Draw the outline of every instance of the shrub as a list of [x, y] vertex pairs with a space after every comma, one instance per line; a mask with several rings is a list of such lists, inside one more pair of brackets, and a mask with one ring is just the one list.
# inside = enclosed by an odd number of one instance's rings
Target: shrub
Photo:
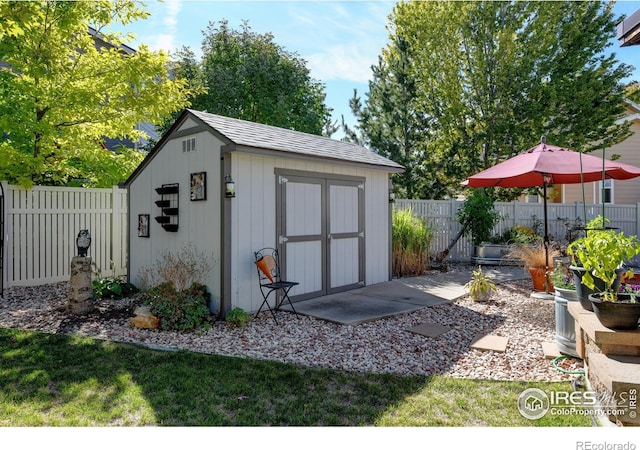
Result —
[[504, 230], [501, 234], [492, 236], [487, 242], [494, 244], [532, 244], [541, 241], [542, 239], [532, 228], [522, 225], [516, 225]]
[[243, 310], [242, 308], [236, 307], [226, 313], [225, 318], [226, 321], [233, 326], [243, 328], [252, 320], [252, 316]]
[[[509, 247], [509, 251], [507, 254], [507, 258], [519, 260], [527, 267], [545, 268], [547, 261], [547, 254], [543, 241], [539, 241], [534, 244], [515, 244]], [[548, 258], [549, 268], [553, 270], [553, 264], [554, 258], [561, 256], [560, 251], [556, 248], [550, 245], [548, 246]]]
[[412, 209], [405, 209], [398, 211], [394, 209], [393, 213], [392, 236], [393, 260], [393, 276], [400, 277], [410, 275], [420, 275], [430, 267], [429, 249], [433, 236], [433, 229], [424, 219], [414, 216]]
[[139, 275], [141, 287], [146, 288], [169, 282], [177, 292], [183, 291], [194, 283], [200, 283], [204, 281], [209, 273], [213, 266], [214, 262], [212, 257], [197, 249], [194, 244], [188, 244], [182, 248], [179, 252], [175, 253], [168, 251], [164, 252], [161, 259], [157, 261], [155, 265], [141, 268]]
[[125, 298], [134, 293], [138, 292], [137, 287], [130, 283], [118, 277], [106, 277], [104, 278], [96, 279], [92, 281], [93, 293], [93, 298], [103, 298], [120, 299]]
[[150, 305], [152, 314], [160, 319], [160, 328], [164, 330], [175, 330], [179, 331], [200, 329], [209, 327], [210, 311], [208, 307], [209, 294], [205, 285], [194, 283], [183, 291], [177, 291], [171, 282], [164, 282], [147, 291], [146, 303]]

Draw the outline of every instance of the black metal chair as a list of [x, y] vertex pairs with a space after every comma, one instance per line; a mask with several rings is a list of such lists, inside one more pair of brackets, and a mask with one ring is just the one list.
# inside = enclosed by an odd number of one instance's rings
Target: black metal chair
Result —
[[[276, 324], [278, 323], [275, 312], [287, 301], [295, 314], [297, 314], [289, 296], [289, 291], [295, 286], [300, 283], [297, 282], [281, 280], [279, 257], [277, 249], [271, 248], [264, 248], [255, 252], [255, 262], [259, 278], [260, 289], [263, 297], [263, 301], [256, 315], [256, 318], [266, 304]], [[274, 308], [269, 305], [268, 299], [271, 293], [281, 291], [281, 297], [279, 302], [276, 293], [276, 298]]]

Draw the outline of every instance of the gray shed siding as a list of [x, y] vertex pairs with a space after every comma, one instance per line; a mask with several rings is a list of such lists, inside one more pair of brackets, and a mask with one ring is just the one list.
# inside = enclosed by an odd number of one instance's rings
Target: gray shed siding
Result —
[[[130, 247], [129, 276], [134, 284], [140, 284], [140, 269], [151, 266], [161, 259], [165, 252], [179, 253], [185, 245], [194, 244], [198, 250], [213, 258], [213, 267], [206, 281], [213, 298], [219, 299], [221, 294], [220, 258], [221, 252], [220, 241], [221, 237], [220, 212], [221, 208], [220, 157], [220, 147], [223, 143], [208, 132], [200, 132], [187, 137], [196, 137], [196, 151], [187, 153], [182, 152], [182, 142], [187, 136], [170, 139], [129, 186], [130, 219], [129, 224]], [[167, 232], [153, 219], [160, 214], [160, 208], [153, 203], [161, 198], [154, 189], [168, 183], [179, 183], [179, 227], [177, 232]], [[190, 173], [207, 172], [207, 201], [190, 201]], [[148, 238], [138, 237], [137, 230], [138, 214], [150, 214], [150, 234]], [[187, 121], [180, 129], [187, 129], [193, 126], [193, 122]]]
[[326, 163], [312, 163], [304, 161], [239, 153], [232, 153], [231, 173], [236, 185], [236, 198], [231, 201], [231, 271], [232, 275], [230, 285], [231, 305], [240, 307], [247, 311], [254, 311], [258, 309], [262, 301], [258, 286], [256, 269], [253, 263], [253, 252], [264, 247], [277, 247], [276, 224], [276, 169], [306, 172], [310, 174], [334, 174], [365, 178], [365, 284], [370, 285], [389, 280], [390, 247], [389, 242], [390, 230], [388, 192], [388, 173], [378, 170], [365, 169]]

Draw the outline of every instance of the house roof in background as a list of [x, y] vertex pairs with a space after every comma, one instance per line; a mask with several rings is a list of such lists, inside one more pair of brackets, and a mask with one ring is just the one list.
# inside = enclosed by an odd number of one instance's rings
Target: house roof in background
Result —
[[283, 156], [303, 156], [345, 162], [370, 165], [388, 169], [392, 172], [400, 172], [404, 170], [401, 165], [361, 146], [351, 143], [332, 139], [325, 137], [277, 127], [246, 121], [189, 109], [187, 111], [218, 132], [236, 147], [236, 151], [241, 151], [247, 148], [283, 152]]
[[621, 47], [636, 45], [640, 45], [640, 8], [623, 21], [617, 24], [617, 38], [619, 41]]

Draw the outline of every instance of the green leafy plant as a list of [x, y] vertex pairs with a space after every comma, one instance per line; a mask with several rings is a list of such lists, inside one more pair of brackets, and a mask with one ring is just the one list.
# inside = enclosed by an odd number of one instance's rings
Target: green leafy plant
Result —
[[[584, 285], [593, 290], [597, 289], [594, 277], [604, 281], [604, 291], [601, 292], [603, 301], [615, 302], [618, 298], [616, 283], [624, 269], [623, 265], [625, 261], [629, 261], [640, 252], [640, 242], [636, 236], [626, 236], [624, 232], [607, 229], [606, 225], [610, 220], [599, 216], [587, 224], [587, 235], [572, 242], [567, 249], [574, 265], [580, 265], [586, 270], [581, 279]], [[633, 270], [629, 270], [625, 275], [633, 277]]]
[[139, 291], [136, 286], [118, 277], [105, 277], [103, 278], [92, 280], [93, 294], [94, 299], [101, 298], [120, 299], [125, 298]]
[[542, 239], [532, 228], [521, 225], [517, 225], [506, 229], [500, 234], [491, 236], [491, 237], [487, 242], [495, 244], [529, 244], [538, 242]]
[[471, 236], [474, 245], [479, 245], [483, 242], [488, 242], [491, 237], [493, 228], [497, 223], [500, 217], [499, 213], [495, 209], [495, 200], [481, 189], [474, 189], [471, 194], [465, 201], [462, 208], [457, 211], [457, 219], [463, 228], [463, 234], [466, 236]]
[[472, 271], [472, 278], [464, 287], [475, 301], [480, 301], [488, 299], [490, 297], [491, 293], [497, 291], [496, 286], [492, 279], [487, 276], [482, 270], [481, 266], [478, 266], [478, 269]]
[[575, 290], [575, 282], [573, 274], [569, 271], [567, 265], [562, 263], [556, 263], [550, 276], [552, 283], [555, 288], [558, 288], [570, 290]]
[[242, 308], [236, 307], [226, 313], [225, 318], [226, 321], [233, 326], [243, 328], [252, 320], [252, 316], [248, 313], [243, 310]]
[[398, 277], [410, 275], [420, 275], [430, 267], [430, 261], [429, 248], [434, 235], [433, 228], [429, 225], [427, 221], [413, 214], [413, 212], [410, 208], [397, 211], [394, 208], [392, 220], [393, 276]]
[[160, 328], [164, 330], [174, 330], [178, 331], [206, 329], [211, 326], [209, 321], [211, 314], [207, 304], [210, 296], [205, 285], [194, 283], [185, 290], [177, 291], [171, 282], [165, 282], [147, 291], [145, 303], [151, 306], [151, 313], [160, 319]]

